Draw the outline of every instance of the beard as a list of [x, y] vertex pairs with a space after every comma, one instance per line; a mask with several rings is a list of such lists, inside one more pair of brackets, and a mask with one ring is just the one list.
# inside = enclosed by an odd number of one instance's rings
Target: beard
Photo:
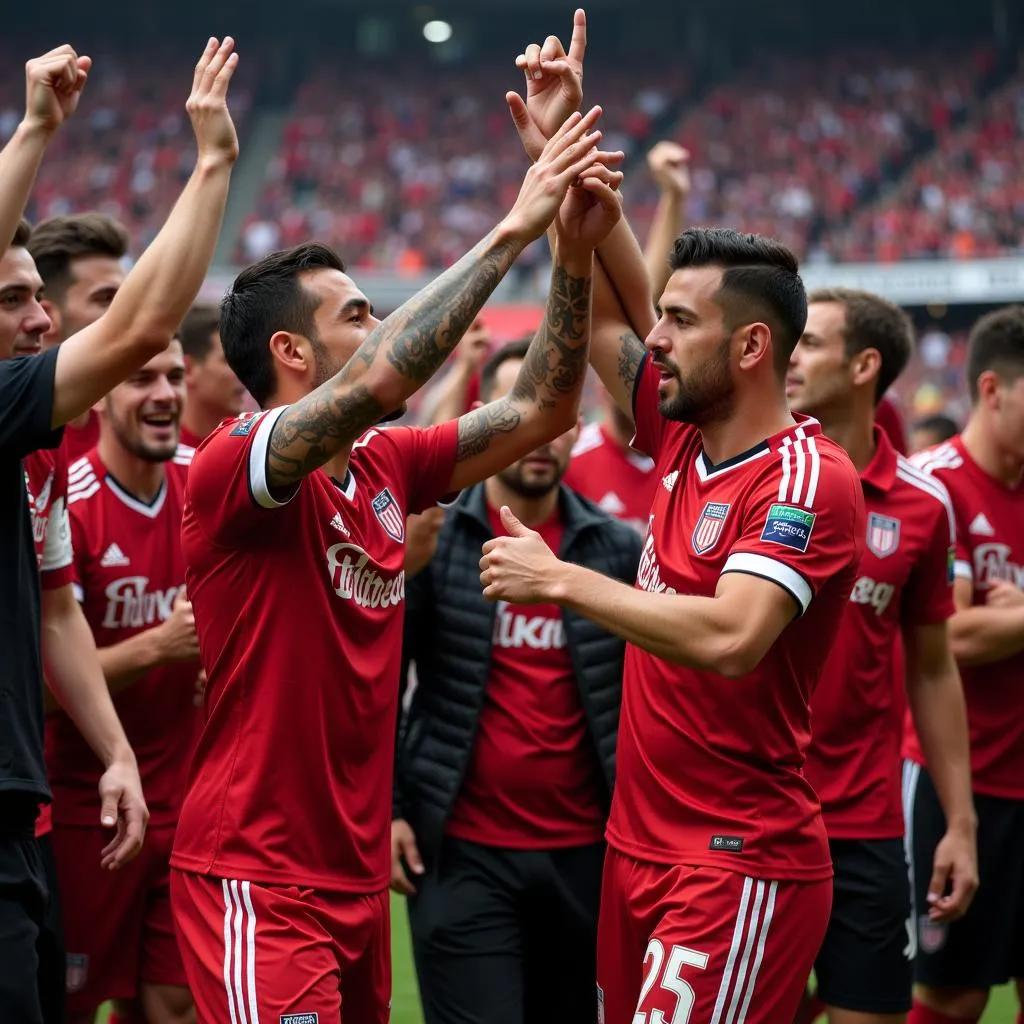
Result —
[[517, 463], [497, 473], [499, 480], [514, 493], [525, 499], [535, 499], [544, 497], [559, 486], [564, 475], [566, 467], [555, 464], [552, 472], [540, 472], [529, 470]]
[[667, 419], [699, 426], [728, 418], [734, 406], [735, 386], [731, 377], [729, 361], [729, 348], [730, 338], [726, 337], [722, 341], [716, 353], [695, 366], [684, 380], [675, 364], [666, 359], [654, 359], [655, 364], [675, 373], [676, 394], [662, 399], [659, 406], [661, 414]]

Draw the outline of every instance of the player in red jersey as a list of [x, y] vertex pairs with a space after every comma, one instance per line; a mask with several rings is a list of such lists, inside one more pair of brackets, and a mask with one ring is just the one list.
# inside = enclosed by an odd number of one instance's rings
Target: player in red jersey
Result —
[[[200, 1020], [254, 1019], [385, 1022], [390, 998], [389, 900], [390, 804], [404, 597], [403, 547], [406, 516], [498, 470], [574, 425], [585, 374], [593, 248], [619, 217], [618, 176], [602, 165], [620, 156], [597, 151], [596, 109], [569, 119], [527, 177], [511, 213], [475, 249], [381, 324], [334, 252], [314, 243], [272, 255], [240, 274], [223, 304], [222, 339], [228, 361], [250, 393], [267, 411], [221, 425], [198, 452], [189, 475], [183, 536], [187, 574], [207, 676], [207, 719], [194, 761], [172, 856], [172, 907]], [[555, 262], [545, 324], [537, 332], [513, 392], [453, 421], [426, 429], [374, 426], [398, 411], [441, 365], [522, 249], [558, 215]]]
[[[96, 321], [104, 314], [125, 277], [125, 270], [122, 262], [127, 253], [129, 240], [126, 229], [114, 219], [97, 212], [51, 218], [36, 225], [27, 245], [44, 283], [43, 307], [51, 319], [51, 328], [43, 337], [44, 350], [54, 347]], [[66, 426], [63, 444], [68, 464], [75, 461], [97, 445], [99, 437], [99, 423], [96, 411], [92, 409]]]
[[182, 444], [195, 448], [225, 419], [239, 415], [245, 395], [245, 390], [227, 363], [221, 343], [219, 329], [220, 311], [218, 305], [202, 302], [195, 304], [184, 319], [179, 333], [185, 359], [187, 398], [181, 418], [180, 435]]
[[[825, 435], [842, 445], [859, 471], [867, 515], [865, 548], [841, 626], [812, 698], [812, 739], [804, 771], [821, 802], [835, 872], [831, 923], [815, 965], [819, 998], [828, 1009], [830, 1024], [898, 1024], [910, 1008], [914, 950], [908, 870], [904, 851], [900, 753], [905, 687], [912, 714], [936, 770], [935, 779], [949, 826], [935, 853], [933, 889], [941, 895], [931, 909], [931, 921], [950, 921], [964, 912], [978, 883], [966, 718], [958, 673], [949, 647], [946, 622], [954, 612], [952, 594], [953, 512], [946, 489], [901, 458], [875, 419], [876, 403], [902, 371], [913, 351], [913, 327], [900, 308], [872, 294], [835, 288], [810, 295], [807, 326], [790, 362], [786, 391], [793, 409], [818, 418]], [[903, 656], [896, 657], [901, 635], [907, 656], [904, 684]]]
[[657, 481], [653, 459], [631, 449], [630, 442], [634, 433], [633, 421], [605, 394], [606, 415], [602, 422], [588, 424], [582, 428], [565, 477], [565, 484], [595, 503], [609, 514], [633, 526], [642, 536], [646, 533], [648, 516]]
[[1020, 996], [1024, 974], [1024, 703], [1020, 696], [1024, 673], [1024, 307], [1016, 305], [982, 317], [971, 332], [966, 366], [973, 408], [964, 431], [949, 442], [915, 455], [914, 464], [946, 486], [955, 509], [957, 534], [954, 594], [957, 610], [950, 622], [951, 645], [960, 665], [966, 699], [974, 795], [978, 824], [978, 851], [981, 888], [966, 916], [952, 925], [935, 920], [928, 910], [940, 894], [929, 884], [927, 866], [946, 827], [937, 794], [937, 766], [909, 728], [906, 739], [906, 816], [911, 845], [918, 931], [915, 1004], [910, 1016], [911, 1024], [944, 1024], [949, 1021], [977, 1021], [984, 1011], [990, 987], [1016, 977]]
[[174, 934], [169, 901], [169, 856], [184, 790], [185, 773], [200, 721], [194, 698], [199, 653], [191, 608], [183, 593], [185, 566], [180, 537], [186, 475], [194, 450], [178, 444], [178, 427], [185, 396], [185, 366], [180, 342], [175, 342], [112, 391], [100, 409], [100, 444], [70, 468], [69, 499], [74, 555], [74, 587], [94, 636], [107, 684], [137, 758], [150, 812], [147, 841], [141, 856], [116, 877], [101, 871], [93, 854], [105, 842], [93, 819], [92, 798], [101, 767], [67, 716], [57, 713], [47, 719], [46, 755], [54, 797], [54, 846], [63, 901], [68, 958], [68, 1011], [73, 1024], [91, 1022], [101, 1002], [138, 1000], [138, 1011], [123, 1007], [125, 1016], [141, 1013], [150, 1024], [192, 1020], [192, 1006]]
[[487, 542], [481, 564], [485, 596], [512, 602], [551, 601], [591, 619], [628, 640], [617, 758], [617, 778], [609, 825], [598, 950], [599, 997], [607, 1024], [661, 1020], [774, 1024], [792, 1019], [830, 914], [832, 867], [819, 805], [801, 771], [810, 733], [809, 699], [838, 627], [863, 547], [864, 513], [855, 471], [843, 450], [823, 436], [816, 421], [788, 412], [783, 383], [790, 355], [805, 326], [806, 298], [793, 255], [777, 242], [724, 230], [687, 230], [677, 242], [659, 320], [643, 345], [623, 327], [613, 333], [625, 347], [594, 351], [593, 360], [611, 394], [635, 415], [636, 447], [655, 458], [658, 481], [636, 585], [633, 589], [557, 560], [539, 537], [502, 512], [512, 537]]

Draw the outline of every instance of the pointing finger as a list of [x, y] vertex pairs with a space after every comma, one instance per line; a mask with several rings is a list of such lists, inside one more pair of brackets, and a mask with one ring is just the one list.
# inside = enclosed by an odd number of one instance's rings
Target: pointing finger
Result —
[[582, 65], [587, 46], [587, 28], [586, 15], [584, 9], [576, 9], [574, 16], [574, 22], [568, 55], [570, 59]]

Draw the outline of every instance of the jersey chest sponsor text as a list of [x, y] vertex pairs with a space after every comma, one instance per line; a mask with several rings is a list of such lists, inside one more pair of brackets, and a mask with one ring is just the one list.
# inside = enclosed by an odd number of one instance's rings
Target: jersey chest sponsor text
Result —
[[174, 586], [164, 589], [148, 590], [149, 578], [145, 576], [132, 576], [115, 579], [106, 585], [103, 592], [107, 602], [101, 626], [107, 629], [138, 628], [166, 621], [171, 616], [174, 603], [183, 586]]
[[1008, 582], [1024, 590], [1024, 566], [1011, 560], [1012, 547], [996, 542], [982, 543], [975, 547], [972, 554], [973, 560], [974, 584], [977, 589], [988, 589], [997, 581]]
[[661, 578], [661, 570], [656, 553], [653, 532], [654, 517], [651, 517], [637, 573], [637, 585], [646, 592], [675, 594], [676, 590], [663, 582]]
[[565, 631], [561, 618], [551, 618], [539, 615], [533, 616], [510, 610], [507, 602], [498, 602], [492, 641], [494, 645], [503, 648], [526, 648], [540, 650], [561, 649], [565, 647]]
[[861, 576], [855, 583], [850, 596], [851, 603], [864, 606], [870, 606], [877, 616], [881, 617], [889, 606], [896, 592], [896, 588], [894, 584], [876, 580], [868, 576]]
[[391, 576], [381, 574], [378, 567], [363, 548], [351, 543], [339, 543], [331, 546], [326, 551], [327, 563], [332, 588], [339, 597], [367, 609], [397, 607], [405, 598], [405, 569]]

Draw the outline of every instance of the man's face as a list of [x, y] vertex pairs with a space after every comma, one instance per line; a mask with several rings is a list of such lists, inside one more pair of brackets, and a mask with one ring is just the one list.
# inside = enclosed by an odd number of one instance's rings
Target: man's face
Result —
[[820, 416], [832, 408], [849, 405], [853, 390], [850, 362], [846, 355], [844, 335], [845, 323], [845, 310], [840, 302], [819, 302], [809, 304], [806, 328], [792, 355], [786, 380], [786, 392], [791, 408], [803, 414]]
[[11, 246], [0, 258], [0, 361], [20, 356], [35, 355], [41, 351], [42, 337], [51, 328], [51, 321], [39, 301], [42, 290], [42, 281], [36, 269], [33, 258], [26, 248]]
[[314, 351], [315, 369], [314, 388], [334, 377], [348, 361], [373, 329], [379, 324], [369, 301], [347, 274], [331, 269], [320, 269], [304, 273], [300, 279], [302, 286], [320, 299], [314, 318], [317, 336], [310, 339]]
[[991, 420], [999, 447], [1024, 465], [1024, 374], [1019, 374], [1014, 378], [1000, 378], [995, 391], [994, 411]]
[[219, 331], [213, 330], [211, 337], [211, 346], [201, 361], [186, 356], [186, 379], [190, 402], [216, 412], [222, 418], [234, 417], [241, 413], [245, 390], [228, 364], [223, 351]]
[[164, 462], [172, 458], [179, 442], [179, 422], [185, 399], [185, 363], [180, 342], [174, 339], [168, 348], [119, 385], [105, 398], [101, 413], [101, 429], [112, 431], [120, 445], [135, 456], [150, 462]]
[[97, 321], [106, 311], [125, 278], [125, 273], [119, 261], [112, 257], [96, 255], [79, 257], [71, 262], [71, 280], [62, 297], [54, 300], [60, 311], [60, 329], [44, 340], [47, 347], [56, 345]]
[[[497, 474], [498, 478], [515, 493], [525, 498], [539, 498], [549, 493], [559, 485], [569, 465], [572, 449], [578, 436], [578, 428], [574, 427], [552, 441], [540, 446]], [[499, 366], [494, 379], [492, 398], [510, 394], [515, 384], [523, 360], [507, 359]]]
[[733, 406], [735, 391], [731, 362], [731, 337], [724, 321], [723, 310], [714, 299], [723, 275], [717, 267], [679, 269], [672, 274], [661, 298], [659, 320], [644, 344], [652, 354], [651, 363], [660, 376], [658, 388], [661, 414], [668, 419], [700, 426], [727, 418]]

